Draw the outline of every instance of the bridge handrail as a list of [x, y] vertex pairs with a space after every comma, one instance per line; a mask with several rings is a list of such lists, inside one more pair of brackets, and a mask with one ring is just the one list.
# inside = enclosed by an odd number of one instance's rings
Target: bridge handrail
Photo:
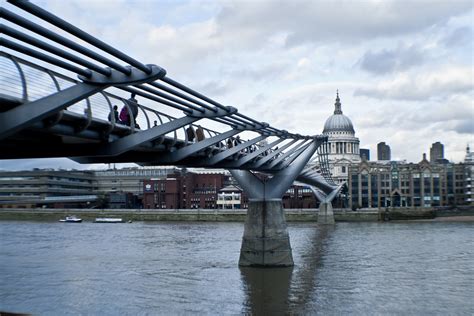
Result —
[[[57, 78], [76, 84], [80, 81], [68, 77], [60, 73], [35, 64], [28, 61], [5, 52], [0, 52], [0, 56], [7, 58], [17, 63], [20, 71], [23, 64], [49, 75], [55, 83], [58, 91], [62, 90], [57, 82]], [[140, 109], [143, 111], [147, 118], [148, 126], [150, 126], [150, 121], [147, 112], [156, 114], [162, 125], [163, 122], [161, 116], [165, 117], [170, 121], [178, 119], [170, 115], [154, 109], [142, 104], [139, 104]], [[109, 108], [109, 113], [112, 112], [112, 100], [120, 100], [127, 107], [127, 103], [125, 99], [119, 96], [113, 94], [107, 91], [101, 91], [100, 94], [104, 96]], [[94, 116], [94, 103], [86, 97], [87, 107], [88, 122], [87, 126], [91, 124], [93, 120], [103, 120], [100, 118]], [[111, 126], [109, 133], [117, 128], [134, 130], [134, 126], [129, 126], [118, 124], [113, 118], [110, 122]], [[205, 127], [201, 127], [208, 135], [212, 136], [212, 134], [217, 135], [222, 134], [219, 132]], [[281, 150], [273, 149], [269, 149], [271, 150], [264, 155], [260, 155], [257, 157], [261, 158], [271, 152], [281, 152]], [[227, 147], [221, 143], [217, 143], [217, 147], [222, 150]], [[174, 131], [173, 144], [177, 141], [176, 131]], [[185, 143], [188, 143], [187, 135], [184, 130], [185, 139]], [[291, 152], [288, 155], [293, 161], [294, 157]], [[195, 128], [197, 128], [201, 125], [189, 124]], [[260, 143], [254, 146], [261, 147]], [[246, 154], [247, 150], [241, 153]], [[273, 161], [272, 165], [277, 165]], [[23, 92], [27, 94], [27, 90]], [[84, 113], [76, 113], [81, 115]], [[284, 164], [287, 165], [288, 161]], [[72, 114], [66, 114], [70, 116]]]
[[[305, 141], [312, 140], [322, 144], [328, 139], [321, 135], [306, 136], [278, 129], [240, 113], [234, 108], [226, 106], [184, 85], [169, 77], [164, 69], [155, 65], [144, 64], [34, 4], [24, 0], [7, 0], [13, 5], [57, 27], [67, 33], [92, 45], [97, 51], [92, 50], [70, 39], [10, 11], [0, 7], [0, 17], [39, 36], [34, 37], [7, 25], [0, 24], [0, 31], [12, 39], [0, 38], [0, 44], [12, 50], [57, 66], [61, 69], [78, 74], [80, 80], [74, 80], [65, 75], [3, 52], [0, 56], [10, 58], [18, 69], [22, 83], [23, 95], [22, 100], [10, 100], [17, 105], [28, 103], [28, 83], [23, 74], [21, 64], [25, 64], [49, 75], [58, 93], [61, 89], [58, 79], [75, 84], [74, 88], [86, 86], [90, 91], [68, 99], [70, 103], [61, 101], [55, 108], [48, 109], [36, 116], [19, 122], [15, 119], [6, 130], [13, 133], [33, 122], [54, 125], [65, 117], [71, 119], [71, 114], [66, 111], [80, 102], [85, 105], [81, 126], [74, 127], [76, 131], [86, 135], [103, 131], [87, 130], [91, 127], [104, 127], [105, 122], [97, 116], [98, 110], [92, 99], [97, 96], [102, 96], [108, 109], [106, 114], [112, 114], [108, 121], [109, 126], [105, 136], [111, 136], [112, 132], [131, 130], [130, 134], [136, 133], [138, 128], [132, 119], [129, 126], [120, 126], [113, 114], [113, 100], [121, 100], [132, 118], [132, 113], [128, 100], [104, 90], [111, 87], [135, 94], [147, 99], [184, 112], [185, 117], [177, 118], [142, 104], [138, 104], [139, 110], [143, 112], [145, 123], [142, 127], [148, 130], [153, 126], [150, 118], [156, 117], [162, 126], [166, 124], [163, 119], [171, 121], [161, 129], [162, 134], [152, 135], [136, 143], [141, 145], [152, 140], [161, 144], [165, 136], [172, 133], [173, 137], [167, 140], [167, 146], [173, 146], [179, 141], [182, 147], [182, 141], [178, 139], [177, 132], [183, 130], [185, 147], [190, 141], [184, 126], [201, 127], [210, 137], [205, 146], [201, 144], [192, 144], [184, 151], [202, 154], [209, 149], [227, 147], [221, 143], [226, 139], [231, 140], [233, 136], [243, 131], [252, 131], [260, 134], [260, 138], [254, 138], [250, 145], [258, 148], [257, 153], [250, 147], [241, 146], [227, 153], [233, 157], [247, 155], [246, 159], [239, 161], [236, 165], [243, 163], [252, 163], [256, 166], [288, 166], [305, 150]], [[232, 130], [221, 133], [192, 123], [202, 118], [209, 119], [230, 126]], [[330, 179], [328, 168], [327, 154], [321, 146], [318, 157], [324, 178]], [[256, 143], [271, 136], [278, 138], [272, 145], [285, 141], [280, 148]], [[124, 66], [111, 59], [109, 55], [128, 64]], [[59, 44], [54, 46], [40, 39], [45, 38]], [[49, 97], [57, 97], [50, 95], [39, 100], [46, 104]], [[14, 118], [14, 112], [3, 117]], [[230, 156], [220, 155], [219, 159], [226, 159]], [[24, 46], [20, 43], [25, 43], [35, 48]], [[169, 124], [179, 120], [181, 124]], [[174, 149], [167, 155], [172, 157]], [[186, 157], [181, 149], [181, 157]], [[119, 147], [117, 152], [123, 153]], [[76, 103], [72, 100], [82, 100]], [[108, 143], [112, 146], [122, 146]]]
[[[20, 41], [24, 41], [40, 49], [46, 50], [55, 55], [88, 68], [84, 69], [16, 43], [6, 39], [0, 39], [5, 46], [50, 63], [79, 74], [86, 78], [91, 78], [94, 72], [98, 72], [104, 75], [110, 75], [110, 69], [99, 66], [59, 48], [48, 44], [16, 30], [3, 25], [2, 30], [9, 36], [13, 37]], [[184, 100], [180, 100], [170, 96], [165, 96], [162, 92], [140, 84], [134, 88], [145, 89], [152, 94], [159, 95], [166, 100], [154, 99], [159, 102], [172, 99], [173, 103], [165, 102], [169, 106], [175, 107], [189, 114], [191, 109], [202, 113], [206, 110], [214, 111], [218, 108], [229, 112], [229, 108], [191, 89], [169, 77], [165, 76], [160, 80], [171, 87], [168, 87], [155, 81], [147, 82], [150, 86], [161, 89]], [[78, 38], [82, 39], [103, 52], [113, 56], [137, 68], [146, 74], [151, 74], [150, 65], [145, 65], [120, 51], [34, 4], [28, 1], [18, 0], [8, 2]], [[1, 7], [0, 13], [2, 17], [39, 35], [55, 42], [125, 74], [131, 74], [130, 67], [121, 66], [109, 58], [88, 49], [70, 40]], [[234, 127], [250, 125], [250, 127], [262, 127], [261, 131], [273, 136], [300, 139], [311, 136], [303, 136], [286, 132], [269, 126], [265, 123], [260, 122], [240, 113], [229, 113], [229, 115], [214, 120]], [[194, 97], [185, 96], [184, 92]], [[208, 105], [202, 101], [207, 102], [213, 106]]]
[[[26, 99], [28, 99], [27, 83], [25, 78], [21, 74], [23, 71], [20, 64], [24, 64], [30, 67], [43, 72], [49, 75], [55, 83], [56, 86], [59, 92], [61, 89], [57, 83], [56, 77], [69, 82], [76, 84], [80, 82], [71, 78], [60, 73], [46, 68], [38, 65], [26, 60], [2, 51], [0, 51], [0, 56], [7, 58], [14, 62], [17, 67], [19, 71], [22, 84], [22, 95], [26, 96]], [[178, 119], [173, 116], [157, 110], [142, 104], [137, 104], [143, 111], [146, 116], [146, 111], [151, 112], [157, 115], [163, 116], [171, 120]], [[122, 97], [113, 94], [107, 91], [103, 91], [99, 93], [102, 94], [109, 102], [109, 98], [122, 101], [126, 105], [126, 99]], [[218, 134], [221, 133], [205, 127], [201, 127], [206, 131], [211, 133]], [[109, 103], [109, 113], [112, 112], [112, 107]], [[151, 126], [150, 121], [151, 120], [147, 119], [148, 125]], [[192, 126], [197, 127], [197, 124], [191, 124]], [[159, 119], [161, 124], [164, 122], [160, 119]], [[87, 97], [86, 100], [90, 100]]]

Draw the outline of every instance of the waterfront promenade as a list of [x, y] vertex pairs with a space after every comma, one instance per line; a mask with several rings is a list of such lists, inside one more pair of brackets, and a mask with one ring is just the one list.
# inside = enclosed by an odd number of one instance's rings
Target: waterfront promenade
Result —
[[[189, 221], [244, 222], [247, 211], [246, 209], [237, 210], [205, 209], [85, 209], [44, 209], [40, 208], [30, 209], [17, 208], [13, 209], [0, 209], [0, 220], [28, 220], [51, 221], [59, 219], [72, 214], [79, 216], [85, 221], [93, 221], [97, 217], [119, 217], [127, 221]], [[369, 222], [393, 220], [425, 220], [436, 219], [440, 220], [449, 217], [462, 217], [467, 220], [469, 216], [474, 216], [474, 208], [468, 208], [449, 210], [419, 209], [390, 209], [387, 214], [386, 210], [374, 209], [366, 209], [355, 211], [347, 209], [334, 209], [335, 220], [341, 222]], [[286, 209], [285, 214], [287, 222], [317, 222], [318, 216], [318, 209]]]

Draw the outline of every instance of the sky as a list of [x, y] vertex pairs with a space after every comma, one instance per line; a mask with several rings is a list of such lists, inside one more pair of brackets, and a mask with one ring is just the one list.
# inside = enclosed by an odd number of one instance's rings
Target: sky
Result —
[[[370, 148], [372, 158], [376, 156], [377, 143], [384, 141], [391, 147], [392, 159], [418, 163], [434, 142], [439, 141], [445, 145], [445, 158], [455, 162], [463, 161], [467, 144], [474, 148], [474, 67], [473, 59], [474, 25], [474, 1], [410, 1], [404, 0], [368, 1], [262, 1], [180, 1], [71, 0], [67, 1], [32, 1], [146, 64], [156, 64], [166, 69], [170, 77], [226, 105], [234, 106], [246, 115], [269, 123], [273, 126], [296, 133], [313, 135], [322, 133], [325, 120], [333, 113], [336, 93], [339, 89], [343, 113], [351, 119], [362, 148]], [[82, 166], [66, 159], [0, 161], [0, 169], [26, 169], [48, 167], [78, 168], [103, 168], [104, 165]], [[4, 5], [16, 12], [11, 5]]]

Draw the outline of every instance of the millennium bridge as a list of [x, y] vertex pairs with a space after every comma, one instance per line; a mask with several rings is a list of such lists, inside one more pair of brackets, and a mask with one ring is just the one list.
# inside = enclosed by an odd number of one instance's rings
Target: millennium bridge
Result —
[[[327, 137], [323, 135], [302, 135], [277, 128], [240, 113], [236, 107], [224, 105], [171, 78], [163, 67], [153, 64], [145, 64], [89, 34], [27, 0], [10, 1], [0, 9], [0, 83], [0, 159], [67, 157], [79, 163], [120, 163], [131, 162], [142, 166], [165, 165], [206, 168], [227, 168], [249, 197], [247, 219], [245, 224], [239, 264], [243, 266], [292, 266], [293, 258], [281, 198], [295, 181], [309, 186], [321, 203], [320, 214], [325, 214], [328, 223], [333, 222], [331, 201], [342, 188], [331, 180], [327, 156]], [[12, 12], [20, 8], [22, 15]]]

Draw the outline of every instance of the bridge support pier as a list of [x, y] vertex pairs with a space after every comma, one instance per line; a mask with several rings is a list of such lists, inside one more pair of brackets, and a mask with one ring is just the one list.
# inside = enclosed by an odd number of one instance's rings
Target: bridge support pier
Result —
[[327, 185], [323, 186], [322, 185], [318, 188], [311, 186], [310, 187], [316, 197], [320, 202], [318, 217], [318, 224], [327, 225], [331, 225], [335, 224], [334, 215], [332, 205], [332, 201], [336, 196], [341, 189], [344, 184], [341, 184], [337, 186], [331, 186]]
[[332, 203], [330, 202], [321, 202], [319, 207], [318, 220], [318, 224], [327, 225], [335, 224], [334, 214], [333, 212]]
[[292, 266], [294, 265], [288, 232], [282, 203], [281, 199], [273, 199], [271, 200], [250, 200], [249, 202], [243, 237], [239, 262], [239, 266]]
[[287, 227], [282, 202], [282, 196], [292, 184], [321, 143], [321, 139], [315, 139], [300, 155], [289, 165], [276, 173], [271, 177], [259, 176], [249, 171], [239, 170], [230, 170], [231, 173], [249, 197], [249, 202], [240, 256], [239, 265], [246, 266], [279, 267], [290, 266], [294, 266]]

